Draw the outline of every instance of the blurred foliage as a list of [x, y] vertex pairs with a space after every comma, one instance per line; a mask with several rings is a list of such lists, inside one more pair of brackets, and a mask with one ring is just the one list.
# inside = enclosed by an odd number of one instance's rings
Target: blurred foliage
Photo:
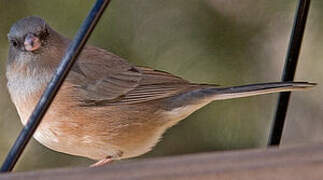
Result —
[[[89, 43], [106, 49], [127, 59], [134, 64], [167, 71], [194, 82], [213, 83], [224, 85], [236, 85], [259, 82], [272, 81], [279, 81], [286, 51], [297, 0], [288, 0], [284, 1], [248, 0], [242, 1], [232, 0], [124, 0], [112, 2], [91, 37]], [[198, 111], [168, 131], [154, 150], [139, 158], [221, 150], [261, 147], [266, 145], [270, 127], [276, 105], [277, 95], [267, 95], [255, 97], [214, 102]], [[78, 0], [69, 1], [61, 0], [52, 1], [20, 0], [0, 0], [0, 132], [0, 161], [1, 163], [22, 127], [14, 107], [10, 100], [6, 87], [5, 69], [8, 47], [6, 36], [12, 24], [19, 19], [31, 15], [37, 15], [45, 19], [55, 29], [66, 36], [72, 38], [94, 2]], [[318, 141], [322, 139], [323, 122], [321, 121], [323, 105], [321, 101], [322, 88], [318, 87], [310, 92], [294, 93], [288, 113], [288, 123], [284, 132], [284, 143]], [[316, 0], [312, 4], [296, 79], [322, 83], [322, 64], [319, 60], [322, 55], [322, 23], [319, 23], [322, 18], [323, 2]], [[69, 166], [86, 166], [93, 161], [52, 151], [32, 140], [15, 169], [20, 171]]]

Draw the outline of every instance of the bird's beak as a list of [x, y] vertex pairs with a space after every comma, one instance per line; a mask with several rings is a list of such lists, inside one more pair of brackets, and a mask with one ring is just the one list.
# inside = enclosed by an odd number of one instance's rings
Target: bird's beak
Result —
[[25, 37], [24, 44], [25, 50], [30, 51], [34, 51], [38, 49], [41, 45], [41, 43], [39, 39], [39, 38], [34, 35], [30, 33]]

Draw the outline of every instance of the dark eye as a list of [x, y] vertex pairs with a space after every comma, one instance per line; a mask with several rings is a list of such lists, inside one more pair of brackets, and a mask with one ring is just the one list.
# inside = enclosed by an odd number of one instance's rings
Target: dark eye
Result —
[[38, 36], [41, 40], [45, 40], [48, 35], [49, 34], [47, 29], [44, 29], [43, 31], [38, 34]]
[[11, 40], [11, 42], [12, 46], [17, 47], [18, 46], [18, 42], [15, 40]]

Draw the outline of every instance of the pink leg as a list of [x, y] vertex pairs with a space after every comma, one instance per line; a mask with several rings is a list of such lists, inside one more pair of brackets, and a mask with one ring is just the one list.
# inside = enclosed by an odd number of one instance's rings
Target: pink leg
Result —
[[89, 166], [92, 167], [96, 167], [105, 165], [110, 163], [113, 162], [112, 158], [110, 157], [106, 157], [106, 158], [99, 161]]

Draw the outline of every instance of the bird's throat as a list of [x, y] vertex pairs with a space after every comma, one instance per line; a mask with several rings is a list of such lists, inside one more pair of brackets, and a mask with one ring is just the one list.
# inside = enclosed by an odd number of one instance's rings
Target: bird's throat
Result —
[[37, 102], [32, 101], [35, 99], [38, 100], [40, 97], [51, 78], [52, 74], [45, 71], [41, 72], [31, 68], [25, 67], [15, 68], [13, 63], [12, 65], [7, 66], [7, 71], [6, 75], [8, 80], [7, 85], [11, 98], [16, 107], [22, 121], [25, 125], [26, 120], [29, 116], [32, 110], [35, 106]]

